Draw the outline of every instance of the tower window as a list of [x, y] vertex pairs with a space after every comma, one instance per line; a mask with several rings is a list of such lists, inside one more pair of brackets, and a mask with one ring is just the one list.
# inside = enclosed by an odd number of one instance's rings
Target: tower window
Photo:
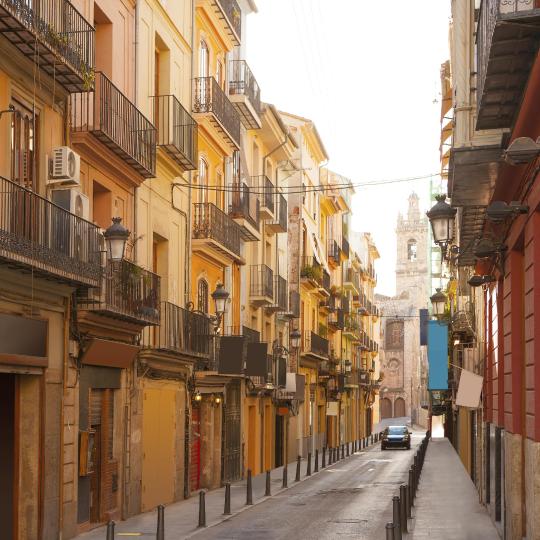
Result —
[[412, 239], [410, 239], [407, 244], [407, 259], [410, 261], [416, 261], [417, 259], [417, 244], [416, 240]]

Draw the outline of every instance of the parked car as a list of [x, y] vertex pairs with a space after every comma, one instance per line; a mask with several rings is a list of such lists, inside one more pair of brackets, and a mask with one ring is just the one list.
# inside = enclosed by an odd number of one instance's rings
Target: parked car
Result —
[[381, 450], [385, 450], [391, 447], [403, 447], [407, 449], [411, 449], [411, 434], [406, 426], [401, 425], [399, 426], [390, 426], [386, 427], [383, 433], [381, 444]]

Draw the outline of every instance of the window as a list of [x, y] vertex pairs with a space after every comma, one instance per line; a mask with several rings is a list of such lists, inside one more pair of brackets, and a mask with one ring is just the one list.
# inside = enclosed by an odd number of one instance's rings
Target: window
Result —
[[209, 290], [208, 283], [205, 279], [199, 279], [198, 284], [197, 309], [204, 313], [209, 313], [208, 306]]
[[208, 203], [208, 163], [202, 156], [199, 160], [199, 176], [198, 180], [199, 188], [199, 202], [204, 203]]
[[216, 66], [216, 79], [219, 85], [223, 90], [225, 85], [224, 74], [223, 65], [221, 61], [219, 60], [218, 59]]
[[11, 115], [12, 119], [10, 141], [11, 139], [11, 179], [15, 182], [23, 186], [36, 191], [39, 174], [38, 166], [39, 162], [39, 141], [38, 137], [39, 131], [39, 116], [30, 109], [19, 102], [14, 100], [12, 104], [16, 112]]
[[410, 239], [407, 244], [407, 259], [412, 262], [413, 262], [417, 260], [417, 244], [416, 240], [412, 239]]
[[208, 77], [209, 73], [209, 49], [205, 41], [201, 40], [200, 44], [199, 59], [199, 77]]

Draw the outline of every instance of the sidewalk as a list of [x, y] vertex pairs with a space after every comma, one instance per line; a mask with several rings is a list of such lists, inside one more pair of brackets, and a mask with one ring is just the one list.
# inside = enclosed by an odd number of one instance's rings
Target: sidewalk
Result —
[[450, 442], [445, 438], [434, 438], [429, 442], [413, 512], [414, 519], [410, 522], [407, 539], [423, 540], [427, 539], [450, 540], [498, 540], [499, 536], [485, 509], [478, 501], [478, 494], [472, 482]]
[[[198, 493], [194, 493], [191, 498], [165, 506], [165, 538], [169, 540], [178, 540], [191, 537], [198, 532], [199, 498]], [[145, 538], [155, 538], [157, 519], [157, 511], [153, 510], [116, 523], [115, 533], [120, 537], [129, 536], [135, 536]], [[206, 492], [206, 522], [208, 528], [232, 517], [223, 515], [225, 487]], [[247, 479], [231, 484], [231, 515], [235, 515], [252, 507], [246, 505]], [[255, 505], [268, 500], [265, 496], [266, 473], [252, 477], [253, 501]], [[271, 490], [272, 496], [284, 491], [282, 487], [283, 466], [271, 471]], [[76, 537], [76, 540], [106, 540], [106, 527], [100, 527]], [[299, 483], [295, 481], [296, 471], [296, 462], [288, 464], [288, 488], [293, 487]], [[301, 464], [301, 482], [307, 479], [307, 459], [302, 459]], [[311, 471], [313, 476], [315, 465], [313, 455], [312, 458]], [[319, 456], [319, 471], [321, 470], [322, 456], [322, 451]], [[359, 453], [372, 449], [374, 445], [370, 445]], [[328, 466], [328, 455], [326, 455], [326, 463]], [[350, 445], [351, 454], [352, 456], [352, 445]]]

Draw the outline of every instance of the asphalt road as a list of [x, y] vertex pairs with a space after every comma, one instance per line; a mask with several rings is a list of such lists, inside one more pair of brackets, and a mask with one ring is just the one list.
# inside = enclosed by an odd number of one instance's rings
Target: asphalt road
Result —
[[349, 538], [378, 540], [385, 537], [384, 525], [391, 520], [392, 510], [391, 497], [397, 494], [400, 484], [407, 482], [409, 469], [417, 446], [425, 433], [415, 430], [412, 440], [413, 447], [410, 451], [398, 449], [381, 452], [380, 444], [333, 465], [306, 481], [213, 527], [206, 529], [195, 535], [196, 540], [210, 539], [231, 540], [322, 539], [326, 540]]

